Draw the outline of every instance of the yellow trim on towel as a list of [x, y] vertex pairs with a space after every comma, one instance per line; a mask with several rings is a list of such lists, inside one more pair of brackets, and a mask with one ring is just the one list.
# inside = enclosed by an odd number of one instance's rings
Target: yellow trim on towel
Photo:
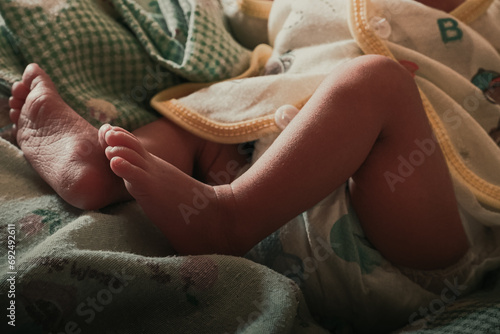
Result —
[[[150, 103], [155, 109], [158, 105], [157, 102], [166, 101], [172, 99], [178, 99], [189, 95], [201, 89], [208, 87], [215, 83], [211, 82], [206, 83], [189, 83], [181, 84], [171, 87], [160, 92], [155, 95], [152, 99]], [[156, 110], [159, 111], [161, 114], [161, 110]]]
[[464, 2], [458, 7], [450, 13], [450, 14], [466, 24], [470, 24], [474, 21], [486, 11], [493, 2], [495, 0], [469, 0]]
[[497, 186], [486, 181], [478, 176], [467, 167], [460, 157], [453, 145], [449, 137], [441, 120], [432, 105], [423, 92], [420, 91], [424, 107], [439, 144], [447, 161], [451, 174], [464, 182], [477, 198], [482, 203], [494, 208], [500, 209], [500, 187]]
[[255, 134], [259, 132], [259, 137], [274, 133], [278, 133], [280, 130], [277, 126], [274, 120], [274, 114], [257, 118], [249, 121], [236, 122], [228, 124], [220, 123], [204, 117], [195, 112], [191, 111], [175, 99], [163, 102], [163, 107], [167, 109], [169, 114], [168, 118], [194, 134], [208, 140], [220, 143], [231, 144], [241, 143], [255, 140]]
[[237, 2], [241, 12], [249, 16], [262, 19], [268, 19], [273, 2], [268, 0], [238, 0]]
[[[467, 167], [458, 154], [439, 117], [431, 103], [422, 91], [420, 93], [426, 113], [445, 157], [452, 175], [465, 183], [480, 202], [493, 208], [500, 209], [500, 187], [490, 183], [478, 176]], [[350, 5], [350, 18], [349, 23], [352, 34], [360, 47], [365, 54], [378, 54], [386, 56], [396, 60], [392, 53], [381, 39], [370, 29], [368, 21], [368, 0], [351, 0]], [[454, 12], [461, 16], [456, 18], [470, 22], [482, 15], [492, 2], [491, 0], [468, 0], [458, 7]]]
[[[161, 114], [185, 129], [205, 139], [221, 143], [240, 143], [254, 140], [264, 135], [279, 132], [280, 130], [275, 123], [273, 115], [261, 117], [251, 120], [227, 124], [216, 122], [202, 116], [183, 105], [177, 100], [198, 90], [209, 86], [215, 83], [186, 83], [165, 90], [155, 95], [151, 101], [151, 106]], [[249, 67], [245, 72], [228, 80], [235, 80], [252, 77], [260, 75], [262, 70], [267, 62], [272, 53], [272, 49], [269, 45], [261, 44], [253, 51]]]
[[384, 55], [396, 61], [396, 60], [387, 46], [376, 34], [369, 26], [368, 17], [368, 8], [369, 2], [360, 0], [351, 0], [350, 4], [348, 20], [350, 31], [357, 43], [365, 54], [375, 54]]

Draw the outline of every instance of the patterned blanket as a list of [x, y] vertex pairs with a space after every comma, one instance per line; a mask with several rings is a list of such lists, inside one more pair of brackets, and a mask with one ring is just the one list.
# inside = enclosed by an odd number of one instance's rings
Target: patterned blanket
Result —
[[212, 255], [187, 257], [174, 256], [161, 232], [149, 222], [135, 202], [118, 205], [96, 212], [86, 212], [73, 208], [62, 201], [34, 172], [16, 147], [0, 139], [0, 243], [2, 251], [0, 262], [0, 297], [3, 306], [1, 326], [10, 328], [8, 333], [110, 333], [319, 333], [323, 331], [310, 317], [299, 289], [292, 281], [265, 267], [242, 258]]
[[0, 2], [0, 70], [0, 85], [2, 94], [9, 97], [10, 85], [19, 79], [25, 66], [32, 62], [38, 63], [52, 78], [64, 100], [90, 122], [97, 126], [106, 121], [132, 130], [151, 121], [157, 117], [148, 107], [151, 96], [161, 90], [184, 81], [215, 81], [236, 75], [248, 66], [249, 52], [237, 44], [224, 27], [223, 14], [217, 1], [182, 1], [82, 0], [22, 0]]

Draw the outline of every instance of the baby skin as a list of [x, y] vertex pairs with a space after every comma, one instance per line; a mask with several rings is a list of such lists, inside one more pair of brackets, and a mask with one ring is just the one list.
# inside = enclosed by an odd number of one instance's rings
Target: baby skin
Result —
[[[396, 264], [419, 269], [438, 269], [454, 264], [467, 251], [468, 243], [459, 216], [450, 176], [442, 153], [437, 144], [422, 164], [401, 182], [391, 184], [385, 176], [387, 171], [397, 174], [400, 157], [406, 157], [419, 148], [415, 142], [436, 143], [412, 77], [402, 66], [382, 56], [362, 56], [350, 62], [327, 77], [307, 103], [260, 159], [238, 178], [234, 179], [235, 173], [227, 173], [244, 165], [247, 157], [239, 152], [236, 146], [207, 142], [181, 129], [164, 118], [132, 132], [105, 124], [98, 131], [62, 101], [49, 77], [36, 65], [28, 65], [21, 81], [13, 85], [10, 116], [15, 125], [17, 140], [27, 159], [44, 180], [68, 203], [84, 209], [97, 209], [113, 203], [135, 198], [148, 216], [163, 232], [176, 250], [182, 254], [212, 253], [242, 255], [267, 236], [347, 182], [353, 204], [367, 237], [386, 258]], [[213, 176], [221, 173], [232, 176], [223, 181]], [[186, 215], [185, 207], [197, 209]]]

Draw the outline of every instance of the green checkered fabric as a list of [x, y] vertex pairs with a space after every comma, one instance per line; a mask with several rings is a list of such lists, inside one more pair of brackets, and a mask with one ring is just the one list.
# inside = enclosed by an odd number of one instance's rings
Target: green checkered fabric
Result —
[[24, 66], [35, 61], [51, 76], [64, 100], [95, 127], [107, 122], [132, 130], [156, 119], [158, 115], [149, 107], [149, 100], [157, 92], [185, 81], [215, 81], [237, 75], [246, 68], [250, 56], [249, 51], [237, 44], [225, 28], [222, 10], [217, 0], [160, 0], [156, 1], [138, 0], [25, 0], [0, 1], [0, 89], [2, 95], [8, 96], [12, 82], [20, 79]]
[[416, 331], [410, 331], [404, 333], [421, 334], [431, 333], [436, 334], [460, 334], [471, 333], [469, 334], [483, 333], [500, 334], [500, 301], [479, 300], [470, 301], [465, 305], [461, 305], [457, 308], [451, 309], [436, 316], [434, 320], [428, 322], [423, 329]]
[[419, 310], [424, 312], [422, 319], [418, 320], [399, 331], [396, 333], [427, 334], [464, 334], [468, 333], [473, 334], [479, 333], [500, 334], [500, 271], [496, 270], [487, 275], [482, 289], [468, 296], [461, 298], [450, 304], [439, 307], [439, 303], [432, 304], [437, 308], [434, 310], [430, 307]]

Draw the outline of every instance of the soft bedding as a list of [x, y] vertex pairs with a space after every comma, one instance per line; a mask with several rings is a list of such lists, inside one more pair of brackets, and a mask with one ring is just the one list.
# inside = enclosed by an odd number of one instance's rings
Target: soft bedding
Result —
[[[299, 286], [291, 263], [284, 261], [283, 265], [290, 265], [288, 277], [244, 258], [215, 255], [181, 257], [174, 254], [164, 236], [149, 221], [135, 202], [114, 205], [99, 211], [82, 211], [69, 206], [51, 190], [28, 164], [19, 149], [7, 141], [0, 139], [0, 243], [2, 248], [0, 292], [4, 313], [2, 326], [14, 333], [303, 333], [351, 332], [351, 325], [332, 319], [320, 324], [311, 316]], [[0, 86], [3, 102], [9, 96], [11, 83], [19, 79], [25, 65], [36, 61], [51, 75], [65, 100], [94, 126], [108, 121], [132, 130], [159, 116], [147, 106], [150, 97], [159, 91], [186, 81], [207, 82], [233, 77], [247, 68], [251, 53], [237, 44], [225, 29], [222, 12], [216, 1], [198, 0], [183, 1], [103, 0], [20, 0], [0, 2]], [[415, 309], [417, 315], [402, 332], [463, 333], [466, 327], [474, 332], [500, 333], [500, 282], [498, 273], [492, 272], [479, 292], [446, 303], [437, 294], [425, 309]], [[9, 129], [6, 107], [0, 109], [1, 134], [8, 139]], [[334, 242], [349, 242], [354, 235]]]
[[149, 221], [134, 202], [113, 206], [99, 212], [84, 212], [65, 204], [33, 171], [17, 148], [2, 140], [0, 144], [0, 181], [2, 192], [0, 210], [2, 250], [8, 249], [8, 240], [15, 240], [10, 247], [13, 256], [8, 264], [6, 252], [2, 252], [2, 306], [14, 302], [12, 312], [3, 308], [2, 326], [9, 329], [8, 333], [257, 333], [323, 332], [311, 320], [299, 289], [288, 279], [263, 266], [242, 258], [212, 255], [185, 257], [174, 256], [165, 238]]

